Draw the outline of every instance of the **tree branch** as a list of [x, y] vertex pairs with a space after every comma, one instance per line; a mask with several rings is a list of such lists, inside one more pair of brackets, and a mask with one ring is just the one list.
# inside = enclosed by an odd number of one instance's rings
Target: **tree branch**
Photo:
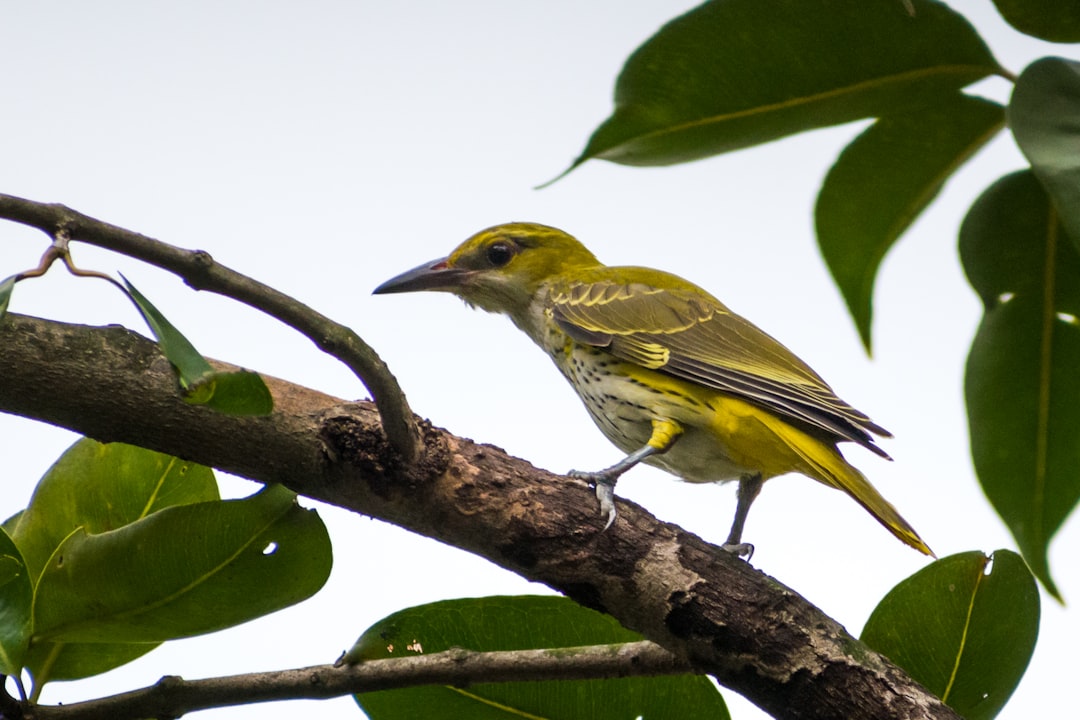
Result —
[[152, 686], [90, 701], [53, 706], [27, 706], [25, 718], [36, 720], [109, 720], [140, 717], [177, 718], [194, 711], [245, 704], [295, 699], [325, 699], [359, 693], [435, 684], [460, 687], [483, 682], [596, 679], [690, 673], [689, 665], [649, 640], [631, 643], [542, 650], [475, 652], [460, 649], [426, 655], [375, 660], [353, 665], [323, 665], [283, 671], [264, 672], [190, 681], [174, 676], [166, 676]]
[[425, 450], [420, 463], [406, 467], [385, 441], [375, 411], [369, 403], [346, 404], [312, 390], [267, 378], [277, 409], [268, 417], [230, 417], [180, 401], [171, 367], [151, 342], [119, 327], [93, 328], [10, 315], [0, 322], [0, 410], [63, 426], [103, 441], [123, 441], [186, 458], [261, 482], [279, 482], [304, 495], [370, 515], [480, 555], [527, 578], [544, 583], [587, 606], [606, 612], [780, 718], [957, 718], [953, 712], [887, 660], [867, 648], [798, 594], [729, 554], [623, 500], [619, 502], [619, 520], [605, 533], [591, 491], [584, 482], [554, 475], [492, 448], [423, 424]]
[[208, 291], [229, 297], [255, 308], [297, 330], [321, 349], [342, 361], [365, 385], [379, 410], [389, 442], [409, 463], [417, 460], [421, 449], [419, 433], [406, 399], [395, 378], [376, 352], [353, 331], [279, 291], [218, 263], [205, 251], [185, 250], [95, 219], [60, 204], [46, 204], [0, 194], [0, 217], [40, 229], [55, 240], [63, 237], [64, 253], [68, 241], [82, 241], [133, 257], [176, 274], [194, 289]]

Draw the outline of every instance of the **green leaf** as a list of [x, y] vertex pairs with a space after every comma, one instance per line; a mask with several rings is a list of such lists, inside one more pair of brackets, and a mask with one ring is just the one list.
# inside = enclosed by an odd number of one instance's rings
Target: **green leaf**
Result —
[[9, 306], [16, 279], [15, 274], [4, 279], [0, 284], [0, 320], [5, 315]]
[[241, 370], [229, 372], [214, 372], [200, 379], [190, 387], [184, 401], [194, 404], [204, 405], [220, 412], [236, 415], [269, 415], [273, 410], [273, 400], [268, 388], [260, 375], [251, 371]]
[[39, 582], [35, 602], [34, 641], [148, 643], [211, 632], [238, 624], [300, 602], [322, 588], [331, 568], [331, 549], [326, 529], [316, 513], [296, 505], [295, 494], [280, 486], [271, 486], [248, 499], [169, 507], [115, 531], [92, 535], [81, 528], [73, 532], [50, 559]]
[[124, 283], [134, 303], [157, 339], [163, 353], [172, 365], [176, 368], [182, 388], [187, 389], [204, 377], [213, 373], [213, 369], [187, 338], [176, 329], [145, 296], [140, 293], [127, 279], [123, 278]]
[[1080, 121], [1080, 63], [1059, 58], [1042, 58], [1027, 67], [1017, 81], [1008, 110], [1009, 123], [1018, 144], [1030, 163], [1036, 175], [1052, 197], [1057, 211], [1075, 246], [1080, 249]]
[[25, 562], [14, 542], [6, 532], [0, 530], [0, 674], [19, 676], [23, 667], [31, 631], [31, 612], [33, 592], [31, 578]]
[[[704, 676], [682, 676], [609, 680], [476, 684], [465, 688], [434, 686], [367, 693], [356, 696], [358, 704], [371, 719], [421, 717], [427, 720], [541, 718], [596, 720], [633, 718], [728, 719], [728, 711], [715, 687]], [[403, 610], [383, 619], [364, 632], [345, 658], [348, 662], [444, 651], [454, 647], [485, 651], [568, 647], [636, 641], [642, 637], [620, 626], [615, 620], [560, 597], [521, 596], [450, 600]]]
[[891, 246], [936, 196], [947, 179], [969, 158], [1004, 126], [1004, 108], [993, 102], [957, 94], [930, 106], [879, 119], [844, 150], [826, 177], [819, 194], [815, 214], [818, 243], [823, 256], [845, 300], [868, 353], [871, 349], [872, 295], [878, 267]]
[[1055, 221], [1049, 197], [1030, 170], [1000, 178], [973, 204], [960, 230], [960, 254], [966, 274], [984, 304], [984, 315], [968, 356], [965, 385], [972, 453], [977, 476], [988, 498], [1010, 529], [1033, 572], [1056, 598], [1061, 599], [1049, 573], [1048, 543], [1080, 499], [1080, 323], [1080, 253], [1064, 238], [1061, 224]]
[[997, 550], [990, 559], [978, 551], [954, 555], [935, 562], [897, 585], [878, 605], [865, 626], [861, 639], [874, 650], [886, 655], [967, 720], [989, 720], [997, 715], [1015, 690], [1029, 663], [1037, 639], [1040, 610], [1038, 589], [1022, 558], [1008, 550]]
[[[46, 563], [63, 541], [78, 527], [96, 534], [125, 526], [163, 508], [219, 498], [216, 481], [210, 469], [163, 454], [120, 443], [104, 444], [85, 438], [78, 441], [61, 456], [40, 481], [28, 508], [5, 522], [26, 561], [32, 583], [36, 584]], [[151, 651], [157, 644], [72, 644], [35, 641], [24, 660], [39, 688], [53, 679], [78, 679], [110, 670]]]
[[185, 402], [196, 405], [204, 405], [220, 412], [236, 415], [267, 415], [273, 411], [272, 397], [265, 383], [257, 373], [244, 370], [228, 372], [215, 370], [184, 336], [124, 277], [124, 282], [132, 299], [155, 335], [163, 353], [177, 371], [181, 386], [185, 391]]
[[12, 531], [12, 537], [20, 549], [35, 580], [58, 546], [77, 528], [82, 527], [89, 533], [99, 533], [122, 527], [165, 507], [218, 499], [219, 495], [213, 472], [208, 468], [167, 455], [120, 443], [102, 444], [84, 437], [72, 445], [47, 472], [37, 486], [28, 508], [19, 517]]
[[1022, 32], [1047, 41], [1063, 43], [1080, 42], [1080, 7], [1075, 0], [993, 0], [999, 12], [1006, 21], [1016, 29]]
[[28, 648], [32, 632], [33, 583], [29, 572], [13, 542], [5, 532], [0, 532], [0, 673], [18, 676], [24, 667], [33, 669], [31, 675], [38, 690], [51, 680], [77, 679], [105, 672], [128, 662], [151, 651], [158, 644], [69, 644], [37, 643]]
[[970, 23], [943, 4], [926, 0], [912, 0], [913, 16], [897, 0], [711, 0], [667, 24], [628, 59], [616, 83], [614, 113], [598, 128], [567, 172], [593, 157], [630, 165], [665, 165], [698, 159], [777, 139], [786, 135], [863, 118], [901, 113], [994, 73], [1004, 73]]

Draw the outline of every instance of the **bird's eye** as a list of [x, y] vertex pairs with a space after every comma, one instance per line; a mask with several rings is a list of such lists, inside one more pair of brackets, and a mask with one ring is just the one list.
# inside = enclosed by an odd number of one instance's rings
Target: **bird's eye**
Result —
[[494, 267], [501, 267], [509, 263], [515, 253], [512, 245], [506, 242], [495, 242], [487, 248], [486, 255], [488, 262]]

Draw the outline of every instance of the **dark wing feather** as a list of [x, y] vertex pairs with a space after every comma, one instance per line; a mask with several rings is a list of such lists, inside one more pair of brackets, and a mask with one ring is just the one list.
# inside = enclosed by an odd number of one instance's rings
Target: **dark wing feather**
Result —
[[[694, 286], [657, 271], [636, 271], [670, 283], [675, 287], [658, 287], [651, 283], [602, 279], [589, 282], [568, 282], [551, 289], [550, 306], [555, 322], [577, 342], [605, 348], [616, 357], [741, 398], [834, 437], [852, 441], [888, 458], [874, 443], [870, 432], [885, 436], [889, 433], [835, 395], [823, 379], [780, 343]], [[614, 272], [631, 270], [610, 268]]]

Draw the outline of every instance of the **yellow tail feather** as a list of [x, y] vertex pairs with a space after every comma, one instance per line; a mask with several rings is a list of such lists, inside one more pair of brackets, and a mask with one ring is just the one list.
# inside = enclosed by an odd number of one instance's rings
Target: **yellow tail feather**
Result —
[[766, 421], [769, 429], [803, 460], [806, 466], [801, 472], [825, 484], [844, 491], [861, 505], [895, 536], [906, 544], [931, 557], [937, 557], [911, 526], [898, 512], [870, 483], [860, 471], [848, 463], [837, 450], [776, 418], [759, 416], [759, 420]]

